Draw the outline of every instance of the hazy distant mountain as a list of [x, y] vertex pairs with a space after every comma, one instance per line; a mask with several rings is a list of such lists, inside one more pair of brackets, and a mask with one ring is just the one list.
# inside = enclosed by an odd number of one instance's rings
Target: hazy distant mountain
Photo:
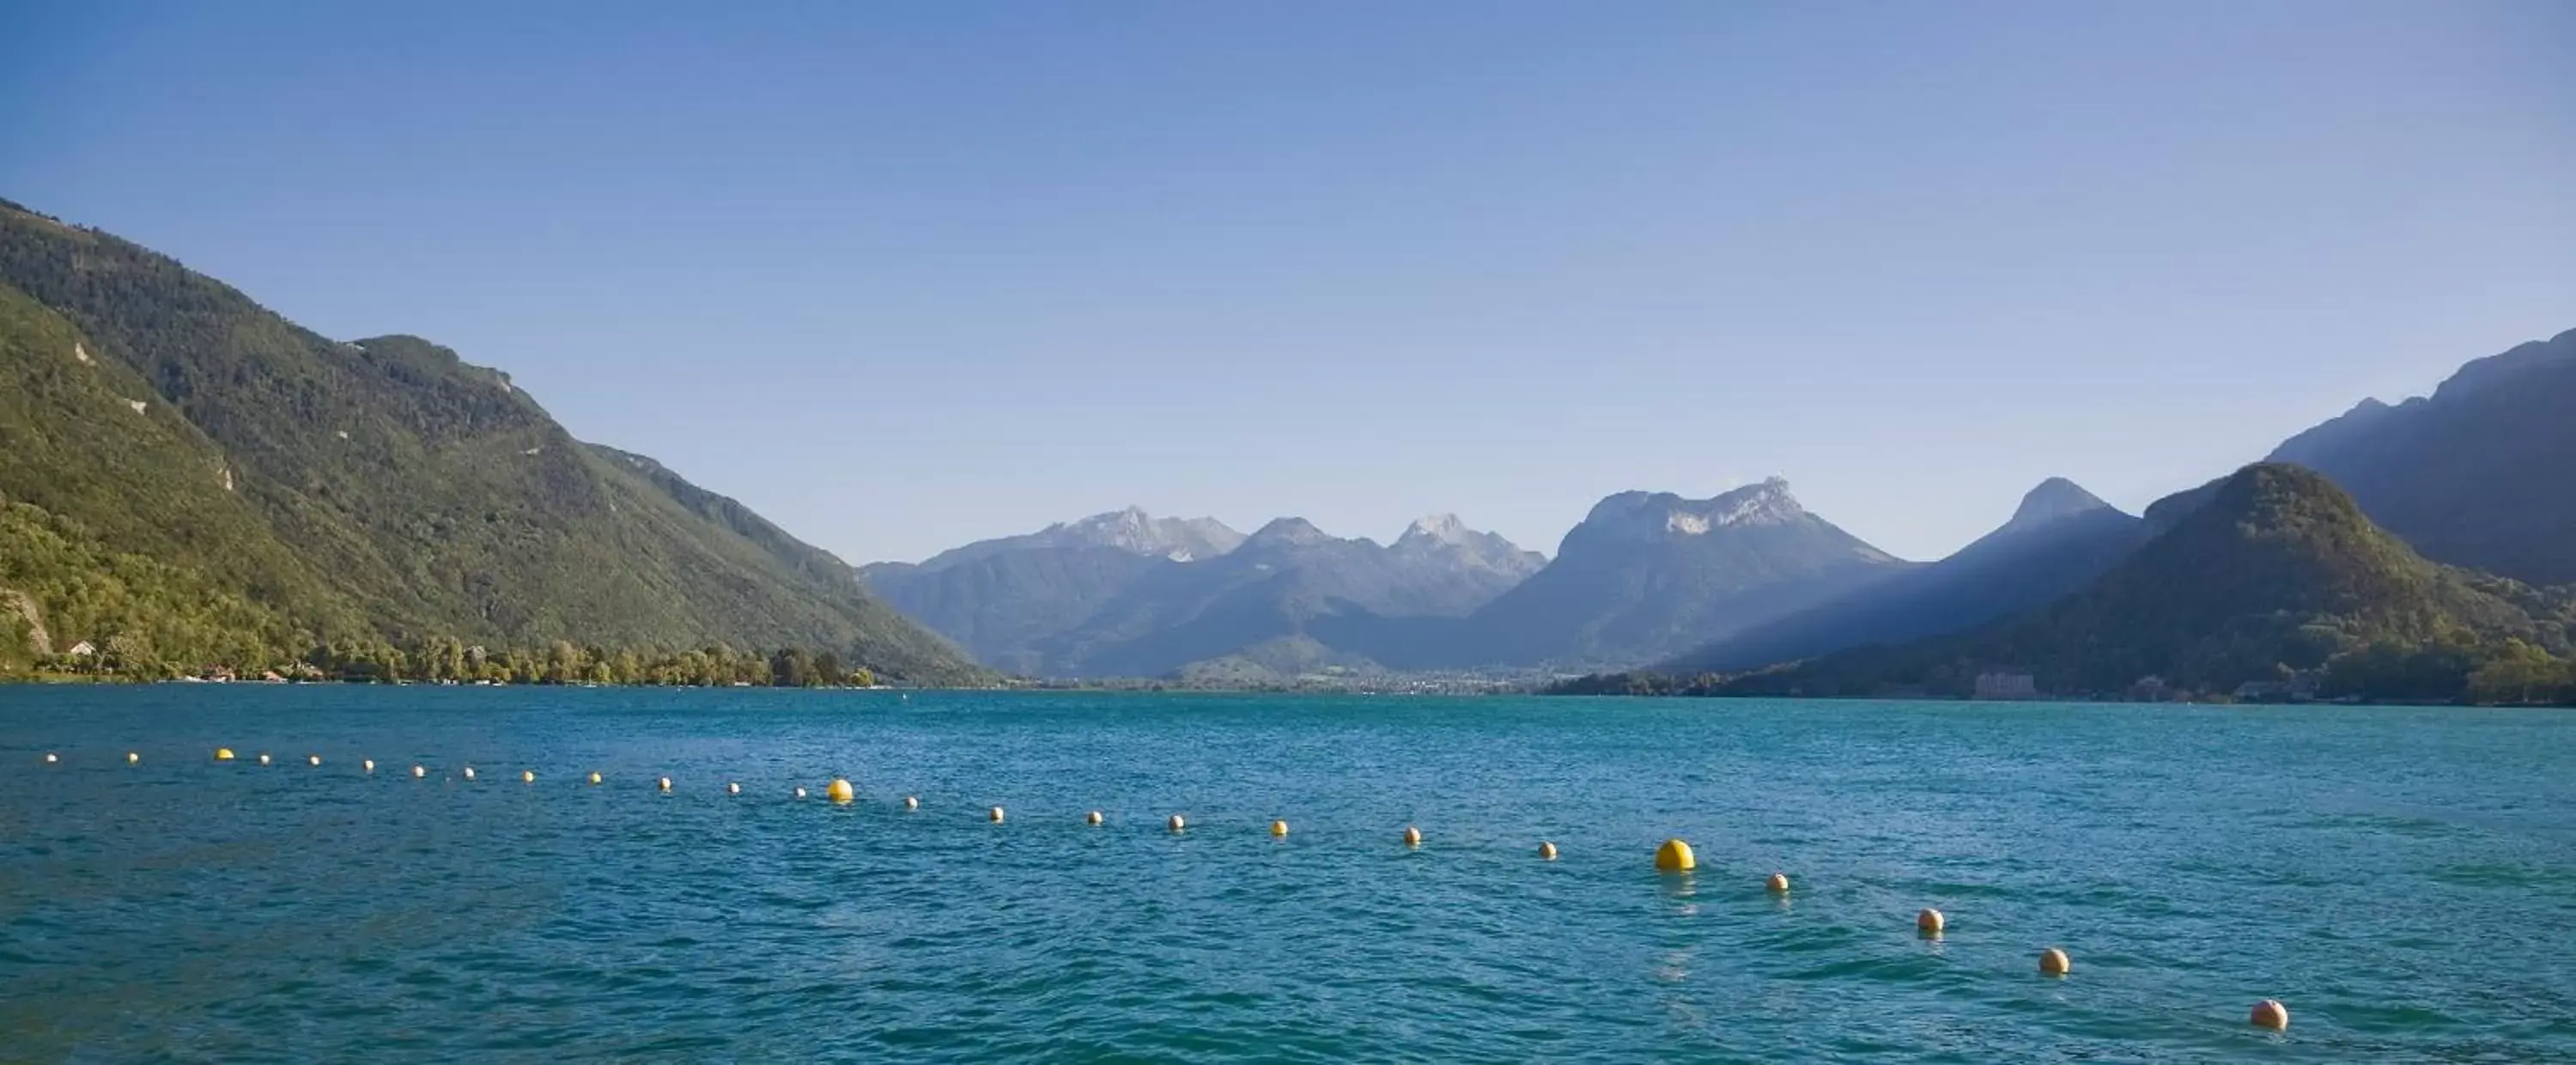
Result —
[[1692, 652], [1660, 668], [1679, 672], [1736, 671], [1868, 645], [1896, 643], [1968, 628], [2075, 591], [2117, 562], [2144, 539], [2139, 519], [2119, 511], [2065, 478], [2052, 478], [2031, 489], [2007, 523], [1946, 558], [1866, 586], [1852, 594], [1751, 629]]
[[2325, 473], [2350, 493], [2374, 521], [2402, 537], [2429, 558], [2538, 583], [2576, 582], [2576, 451], [2576, 329], [2466, 364], [2432, 394], [2392, 406], [2373, 400], [2288, 440], [2269, 459], [2297, 463]]
[[1905, 570], [1910, 566], [1805, 510], [1777, 478], [1701, 501], [1667, 493], [1625, 492], [1603, 499], [1565, 538], [1554, 561], [1461, 622], [1444, 624], [1355, 617], [1320, 627], [1330, 643], [1367, 649], [1375, 660], [1400, 668], [1557, 663], [1635, 663], [1656, 660], [1772, 620]]
[[2428, 562], [2368, 521], [2345, 493], [2312, 470], [2263, 463], [2150, 508], [2163, 530], [2076, 593], [1965, 633], [1834, 654], [1794, 668], [1749, 676], [1727, 686], [1733, 692], [1862, 695], [1915, 691], [1964, 695], [1982, 671], [2031, 673], [2043, 693], [2118, 693], [2151, 674], [2178, 688], [2212, 692], [2325, 666], [2323, 692], [2340, 686], [2386, 697], [2449, 697], [2470, 683], [2469, 673], [2497, 655], [2524, 656], [2535, 646], [2565, 654], [2568, 602], [2510, 582]]
[[1545, 559], [1443, 514], [1417, 521], [1392, 545], [1333, 537], [1300, 518], [1279, 518], [1247, 537], [1211, 520], [1152, 519], [1133, 509], [1054, 527], [1036, 534], [968, 545], [914, 566], [879, 564], [862, 570], [870, 584], [905, 613], [965, 644], [987, 663], [1017, 672], [1057, 676], [1150, 676], [1168, 674], [1192, 663], [1240, 654], [1262, 663], [1339, 660], [1350, 652], [1302, 641], [1308, 620], [1351, 612], [1387, 617], [1464, 616], [1537, 570]]

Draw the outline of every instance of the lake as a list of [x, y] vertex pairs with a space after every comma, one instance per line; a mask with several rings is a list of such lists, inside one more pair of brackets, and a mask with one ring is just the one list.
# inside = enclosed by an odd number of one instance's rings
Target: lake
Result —
[[[357, 1059], [1048, 1060], [2576, 1060], [2576, 712], [2466, 709], [1064, 694], [159, 686], [0, 688], [0, 1058], [45, 1061]], [[1666, 836], [1694, 845], [1695, 873], [1657, 874], [1651, 855]], [[2286, 1033], [2250, 1027], [2246, 1010], [2269, 996], [2293, 1012]], [[2052, 945], [2072, 955], [2069, 978], [2039, 976], [2035, 956]], [[1940, 941], [1917, 937], [1913, 915], [1928, 905], [1949, 915]], [[836, 775], [857, 787], [850, 806], [821, 801]]]

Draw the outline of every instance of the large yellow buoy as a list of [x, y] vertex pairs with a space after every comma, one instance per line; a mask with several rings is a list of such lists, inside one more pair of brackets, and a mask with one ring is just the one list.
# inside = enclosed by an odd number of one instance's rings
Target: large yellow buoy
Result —
[[366, 773], [372, 774], [376, 767], [376, 763], [371, 759], [362, 760], [362, 770]]
[[135, 764], [139, 763], [139, 752], [133, 752], [129, 751], [127, 757], [128, 764]]
[[1417, 827], [1408, 825], [1402, 833], [1402, 841], [1406, 847], [1420, 847], [1422, 840], [1422, 835]]
[[1105, 819], [1103, 813], [1097, 810], [1092, 810], [1086, 816], [1086, 824], [1093, 826], [1098, 826], [1103, 824]]
[[828, 784], [826, 794], [828, 799], [834, 803], [847, 804], [853, 802], [855, 798], [854, 788], [847, 779], [836, 778]]
[[1790, 881], [1783, 873], [1775, 872], [1766, 879], [1766, 890], [1774, 894], [1784, 894], [1790, 891]]
[[672, 790], [672, 780], [666, 776], [658, 778], [658, 787], [661, 792], [667, 793]]
[[594, 771], [588, 774], [587, 780], [590, 785], [600, 785], [603, 781], [602, 775], [598, 771]]
[[993, 823], [999, 824], [1004, 822], [1005, 818], [1005, 811], [1003, 807], [997, 805], [991, 808], [989, 812], [989, 820]]
[[523, 770], [521, 777], [523, 783], [534, 783], [536, 779], [536, 775], [530, 770]]
[[1695, 869], [1695, 855], [1689, 844], [1678, 838], [1669, 838], [1660, 845], [1654, 859], [1657, 870], [1665, 872], [1683, 872]]
[[416, 779], [425, 778], [426, 771], [424, 766], [416, 764], [412, 768], [411, 775]]
[[2266, 999], [2259, 1002], [2252, 1008], [2249, 1018], [2250, 1023], [2256, 1026], [2274, 1030], [2285, 1030], [2289, 1023], [2289, 1013], [2285, 1005], [2276, 1000]]
[[1167, 821], [1167, 828], [1173, 832], [1181, 832], [1186, 828], [1186, 822], [1180, 814], [1172, 814]]
[[904, 806], [907, 811], [913, 811], [918, 810], [920, 803], [916, 796], [906, 796], [904, 800]]
[[215, 760], [222, 761], [229, 761], [235, 759], [235, 753], [229, 748], [217, 748], [214, 753]]
[[317, 767], [322, 764], [322, 758], [317, 754], [312, 755], [308, 755], [308, 765]]
[[1270, 823], [1269, 830], [1271, 837], [1283, 838], [1289, 834], [1289, 824], [1283, 819], [1276, 819]]
[[1942, 935], [1946, 927], [1946, 917], [1940, 910], [1926, 907], [1917, 914], [1916, 924], [1919, 934], [1925, 937], [1937, 938]]
[[738, 796], [741, 792], [741, 785], [737, 782], [727, 782], [727, 794]]
[[461, 769], [461, 774], [462, 778], [469, 781], [475, 779], [477, 773], [472, 766], [466, 766]]
[[1558, 847], [1551, 841], [1542, 841], [1538, 849], [1538, 856], [1545, 861], [1553, 861], [1558, 859]]
[[2055, 977], [2067, 976], [2071, 968], [2071, 960], [2064, 950], [2052, 947], [2041, 952], [2038, 961], [2039, 971], [2045, 975]]

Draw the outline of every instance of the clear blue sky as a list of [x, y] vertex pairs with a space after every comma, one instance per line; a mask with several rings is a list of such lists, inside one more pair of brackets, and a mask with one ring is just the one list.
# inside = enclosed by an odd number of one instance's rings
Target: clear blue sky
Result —
[[2001, 521], [2028, 485], [2065, 474], [2130, 509], [2228, 470], [2363, 396], [2421, 393], [2463, 361], [2576, 323], [2576, 5], [2401, 2], [2037, 4], [574, 4], [22, 3], [0, 4], [0, 195], [164, 249], [329, 336], [417, 332], [509, 372], [582, 437], [648, 453], [855, 561], [903, 557], [1128, 504], [1252, 525], [1282, 513], [1384, 541], [1420, 512], [1449, 510], [1545, 551], [1603, 494], [1632, 487], [1705, 494], [1776, 472], [1815, 510], [1900, 555], [1938, 556]]

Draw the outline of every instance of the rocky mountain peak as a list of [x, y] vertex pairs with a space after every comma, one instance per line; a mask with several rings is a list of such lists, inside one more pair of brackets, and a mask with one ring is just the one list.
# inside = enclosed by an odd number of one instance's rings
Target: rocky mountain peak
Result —
[[1305, 519], [1297, 517], [1282, 517], [1268, 522], [1243, 542], [1246, 547], [1266, 547], [1307, 546], [1329, 542], [1335, 539]]
[[1693, 500], [1671, 493], [1623, 492], [1603, 499], [1587, 516], [1583, 525], [1624, 540], [1650, 540], [1703, 535], [1724, 528], [1790, 524], [1807, 514], [1783, 478], [1773, 477], [1755, 484], [1735, 489], [1704, 500]]
[[2068, 479], [2061, 477], [2050, 477], [2026, 493], [2013, 516], [2003, 527], [2007, 530], [2034, 528], [2067, 517], [2110, 508], [2109, 504]]

